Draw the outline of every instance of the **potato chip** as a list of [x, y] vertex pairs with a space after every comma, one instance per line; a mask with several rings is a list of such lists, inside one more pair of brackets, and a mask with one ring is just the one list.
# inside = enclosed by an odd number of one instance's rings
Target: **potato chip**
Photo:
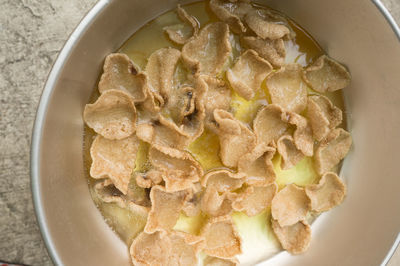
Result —
[[256, 33], [256, 35], [263, 39], [268, 39], [273, 40], [280, 39], [290, 34], [290, 29], [281, 23], [275, 23], [271, 21], [268, 21], [266, 17], [264, 17], [262, 12], [253, 9], [247, 13], [244, 19], [248, 26], [252, 31]]
[[231, 200], [227, 198], [227, 193], [222, 193], [220, 194], [217, 189], [213, 185], [208, 185], [201, 200], [201, 210], [205, 213], [210, 216], [214, 216], [216, 217], [230, 214], [232, 211], [232, 204]]
[[342, 111], [338, 107], [334, 106], [330, 100], [326, 97], [321, 95], [313, 95], [308, 97], [307, 114], [308, 119], [312, 128], [313, 136], [316, 140], [321, 141], [332, 129], [341, 124], [342, 120]]
[[227, 259], [216, 258], [218, 257], [207, 256], [204, 260], [203, 265], [206, 266], [237, 266], [239, 265], [239, 261], [235, 258]]
[[272, 219], [272, 227], [274, 232], [282, 246], [286, 250], [290, 253], [294, 255], [300, 254], [305, 252], [308, 248], [310, 244], [311, 240], [311, 229], [309, 225], [306, 221], [300, 221], [292, 225], [288, 226], [282, 226], [276, 221]]
[[171, 249], [168, 254], [168, 261], [165, 265], [172, 266], [180, 266], [193, 265], [197, 265], [198, 261], [197, 255], [199, 251], [204, 245], [204, 239], [201, 237], [182, 232], [173, 231], [168, 234], [171, 244]]
[[235, 91], [241, 96], [247, 100], [253, 99], [256, 91], [261, 87], [261, 84], [268, 74], [272, 72], [272, 67], [270, 63], [264, 59], [259, 56], [254, 50], [249, 49], [244, 52], [239, 58], [236, 62], [233, 67], [226, 72], [227, 78], [230, 84]]
[[304, 220], [307, 214], [310, 209], [310, 201], [305, 193], [304, 188], [299, 187], [293, 184], [289, 184], [279, 191], [273, 199], [271, 208], [272, 216], [281, 226], [289, 226], [294, 224], [299, 221]]
[[217, 170], [209, 172], [205, 175], [201, 181], [201, 185], [204, 187], [211, 187], [215, 188], [218, 192], [222, 193], [232, 191], [236, 189], [240, 188], [245, 181], [245, 177], [247, 177], [242, 173], [233, 173], [227, 170]]
[[134, 265], [143, 266], [159, 266], [166, 265], [168, 261], [169, 255], [172, 249], [171, 246], [171, 241], [164, 232], [157, 232], [150, 234], [143, 232], [136, 237], [130, 247], [130, 253], [132, 261]]
[[331, 170], [335, 166], [346, 156], [350, 149], [352, 143], [352, 139], [349, 133], [343, 129], [338, 128], [331, 131], [327, 136], [318, 146], [315, 153], [314, 159], [317, 172], [321, 175]]
[[346, 187], [344, 183], [339, 178], [336, 173], [330, 172], [326, 172], [321, 178], [318, 184], [308, 185], [305, 189], [306, 194], [310, 198], [311, 202], [311, 208], [313, 211], [320, 212], [327, 211], [336, 206], [340, 204], [343, 200], [346, 193]]
[[291, 112], [287, 112], [284, 121], [296, 127], [295, 132], [294, 130], [293, 137], [294, 143], [297, 149], [301, 151], [304, 155], [309, 157], [313, 156], [314, 141], [313, 139], [311, 126], [306, 118], [300, 115]]
[[195, 17], [189, 15], [178, 3], [177, 12], [179, 19], [185, 23], [183, 24], [179, 24], [171, 26], [165, 27], [164, 29], [170, 39], [174, 42], [178, 44], [182, 45], [188, 41], [191, 37], [197, 36], [199, 29], [199, 24]]
[[280, 154], [282, 158], [281, 163], [281, 169], [285, 170], [289, 169], [293, 167], [304, 158], [304, 154], [299, 150], [297, 148], [295, 144], [292, 136], [288, 135], [283, 135], [277, 142], [277, 150], [279, 154]]
[[249, 49], [255, 50], [260, 56], [268, 61], [271, 65], [275, 67], [279, 67], [283, 66], [285, 62], [286, 52], [284, 42], [282, 39], [271, 40], [267, 39], [262, 39], [257, 37], [251, 36], [245, 36], [240, 38], [241, 45]]
[[248, 11], [252, 9], [252, 8], [248, 1], [234, 1], [214, 0], [210, 0], [209, 4], [210, 8], [217, 17], [222, 21], [228, 24], [230, 28], [234, 33], [238, 34], [246, 32], [246, 28], [243, 24], [241, 20]]
[[231, 216], [219, 216], [221, 217], [210, 218], [201, 230], [200, 235], [205, 238], [205, 249], [202, 251], [208, 255], [220, 258], [231, 258], [238, 254], [242, 253], [241, 246], [241, 239], [232, 220]]
[[304, 75], [304, 79], [310, 87], [316, 91], [323, 93], [324, 92], [330, 92], [342, 89], [346, 87], [350, 84], [351, 76], [347, 69], [342, 65], [336, 61], [326, 55], [322, 55], [310, 65], [305, 69]]
[[256, 143], [256, 139], [254, 134], [245, 124], [234, 118], [232, 114], [224, 110], [216, 109], [214, 112], [214, 118], [218, 126], [218, 134], [220, 141], [220, 154], [221, 160], [223, 164], [229, 167], [236, 167], [240, 157], [249, 152], [254, 148]]
[[305, 109], [307, 105], [307, 86], [304, 82], [302, 78], [303, 69], [301, 65], [297, 64], [288, 64], [277, 71], [271, 74], [268, 78], [266, 82], [271, 98], [271, 103], [279, 105], [285, 110], [294, 112], [299, 113]]
[[147, 92], [147, 78], [145, 73], [139, 71], [138, 67], [132, 62], [126, 54], [114, 53], [107, 56], [103, 68], [104, 73], [103, 73], [99, 82], [98, 88], [100, 93], [102, 93], [105, 91], [113, 89], [127, 91], [132, 97], [134, 102], [142, 102], [145, 100]]
[[284, 134], [288, 127], [287, 123], [282, 120], [285, 119], [285, 114], [281, 107], [272, 103], [271, 105], [266, 106], [259, 110], [253, 122], [253, 128], [259, 144], [263, 144], [267, 145], [277, 140]]
[[187, 42], [182, 49], [182, 57], [183, 61], [192, 71], [192, 73], [198, 72], [204, 74], [215, 76], [221, 71], [232, 49], [229, 39], [229, 29], [226, 23], [216, 22], [207, 25], [200, 31], [199, 35]]
[[137, 117], [136, 110], [133, 99], [129, 94], [120, 90], [107, 90], [97, 99], [95, 103], [86, 105], [84, 111], [84, 120], [88, 126], [94, 130], [97, 133], [110, 140], [118, 140], [126, 138], [133, 134], [136, 129], [136, 119]]

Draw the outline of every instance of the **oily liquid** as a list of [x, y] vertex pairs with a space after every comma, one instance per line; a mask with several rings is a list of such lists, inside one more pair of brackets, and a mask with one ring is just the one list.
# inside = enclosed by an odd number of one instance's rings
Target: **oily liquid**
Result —
[[[257, 216], [249, 217], [242, 213], [236, 212], [232, 216], [241, 237], [243, 254], [237, 256], [242, 265], [251, 265], [269, 258], [280, 251], [280, 246], [273, 233], [270, 224], [271, 217], [270, 208]], [[182, 48], [169, 40], [163, 29], [166, 26], [182, 23], [173, 10], [163, 14], [145, 25], [129, 38], [118, 52], [127, 54], [139, 68], [143, 70], [151, 53], [161, 48], [167, 47]], [[84, 139], [84, 161], [89, 184], [93, 199], [98, 206], [106, 221], [128, 246], [132, 241], [143, 229], [146, 221], [127, 210], [123, 209], [112, 203], [102, 203], [93, 191], [94, 180], [88, 176], [91, 163], [90, 152], [90, 147], [95, 134], [91, 129], [85, 126]], [[290, 25], [296, 33], [295, 40], [285, 41], [286, 51], [286, 63], [298, 63], [305, 66], [324, 53], [320, 47], [310, 35], [296, 23], [290, 20]], [[219, 157], [219, 141], [218, 136], [206, 129], [201, 136], [188, 146], [188, 150], [202, 166], [206, 172], [224, 167]], [[281, 156], [277, 155], [272, 159], [277, 177], [276, 182], [280, 188], [291, 182], [301, 186], [318, 182], [318, 176], [315, 172], [312, 157], [306, 157], [294, 167], [288, 170], [281, 170], [280, 165]], [[232, 90], [231, 110], [236, 118], [250, 126], [258, 110], [270, 101], [267, 87], [264, 80], [261, 88], [253, 99], [247, 101]], [[205, 2], [197, 2], [183, 7], [189, 14], [195, 16], [202, 27], [211, 22], [218, 21]], [[201, 214], [195, 217], [186, 217], [182, 213], [174, 229], [183, 231], [193, 234], [197, 234], [206, 218]], [[137, 157], [135, 171], [145, 172], [148, 166], [147, 158], [148, 144], [141, 142]], [[231, 35], [232, 54], [225, 67], [229, 68], [242, 51], [237, 36]], [[343, 97], [340, 91], [325, 94], [335, 105], [344, 111]], [[98, 98], [99, 94], [96, 87], [90, 102], [94, 102]], [[316, 93], [309, 89], [310, 94]], [[345, 126], [345, 120], [341, 126]], [[140, 118], [141, 114], [138, 109]]]

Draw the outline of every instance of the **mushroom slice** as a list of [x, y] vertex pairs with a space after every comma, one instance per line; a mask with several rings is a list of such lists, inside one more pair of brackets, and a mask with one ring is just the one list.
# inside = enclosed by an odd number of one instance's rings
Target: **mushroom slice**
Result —
[[227, 170], [215, 170], [217, 171], [212, 171], [206, 174], [203, 178], [200, 184], [204, 187], [211, 187], [215, 188], [217, 192], [223, 193], [227, 192], [232, 191], [241, 187], [245, 180], [245, 175], [241, 173], [233, 173]]
[[254, 148], [256, 143], [256, 139], [254, 133], [244, 124], [238, 120], [234, 118], [232, 114], [224, 110], [216, 109], [214, 112], [214, 118], [218, 126], [218, 134], [220, 142], [220, 154], [221, 160], [223, 164], [229, 167], [236, 167], [240, 158], [245, 154], [249, 152]]
[[284, 121], [290, 124], [295, 126], [296, 128], [293, 134], [293, 138], [296, 148], [302, 152], [306, 156], [313, 156], [313, 152], [314, 142], [312, 134], [312, 130], [308, 120], [304, 117], [295, 113], [287, 112]]
[[198, 257], [197, 256], [200, 250], [204, 244], [204, 239], [201, 237], [182, 232], [177, 231], [173, 231], [168, 234], [171, 244], [171, 251], [167, 254], [168, 258], [166, 265], [171, 266], [180, 266], [193, 265], [197, 265], [198, 261]]
[[278, 189], [277, 183], [270, 183], [269, 185], [263, 186], [253, 186], [247, 187], [245, 192], [239, 194], [236, 198], [232, 204], [232, 208], [236, 211], [243, 211], [246, 215], [250, 216], [254, 216], [258, 214], [264, 210], [271, 205], [272, 200], [274, 197]]
[[331, 172], [326, 172], [321, 178], [319, 184], [309, 185], [305, 188], [305, 192], [311, 201], [311, 208], [313, 211], [320, 212], [327, 211], [336, 206], [340, 204], [343, 200], [346, 193], [346, 186], [335, 173]]
[[164, 29], [170, 39], [174, 42], [178, 44], [182, 45], [188, 41], [191, 37], [196, 36], [197, 36], [199, 29], [199, 24], [195, 17], [189, 15], [179, 4], [177, 8], [177, 12], [179, 19], [185, 23], [183, 24], [179, 24], [171, 26], [165, 27]]
[[264, 143], [265, 145], [269, 145], [273, 141], [277, 141], [285, 132], [288, 128], [288, 124], [282, 120], [285, 118], [285, 114], [281, 107], [275, 104], [271, 104], [262, 108], [257, 114], [253, 122], [253, 127], [255, 134], [257, 138], [257, 142], [260, 144]]
[[230, 28], [234, 33], [239, 34], [246, 32], [246, 28], [243, 24], [241, 20], [248, 11], [252, 9], [251, 4], [247, 1], [238, 1], [232, 2], [234, 1], [214, 0], [210, 0], [209, 6], [212, 11], [218, 18], [220, 20], [228, 24]]
[[143, 232], [136, 237], [130, 247], [130, 254], [133, 264], [139, 266], [166, 265], [171, 251], [171, 240], [162, 232], [157, 232], [150, 234]]
[[282, 156], [281, 167], [284, 171], [293, 167], [300, 161], [304, 158], [304, 154], [299, 150], [297, 148], [295, 144], [292, 136], [288, 135], [283, 135], [277, 142], [277, 149], [278, 153]]
[[232, 211], [232, 204], [231, 200], [227, 197], [227, 193], [224, 193], [220, 194], [215, 187], [214, 187], [210, 185], [206, 189], [202, 198], [201, 203], [201, 209], [202, 211], [210, 216], [212, 216], [216, 217], [230, 214]]
[[271, 74], [268, 78], [266, 82], [271, 98], [271, 103], [279, 105], [285, 110], [294, 112], [299, 113], [305, 109], [307, 105], [307, 84], [303, 80], [302, 76], [303, 70], [302, 66], [298, 64], [288, 64], [277, 71]]
[[318, 146], [316, 150], [314, 159], [316, 168], [319, 174], [323, 174], [331, 170], [335, 166], [346, 156], [350, 149], [352, 143], [352, 139], [350, 134], [343, 129], [339, 128], [331, 131], [327, 136]]
[[259, 56], [254, 50], [249, 49], [244, 52], [239, 58], [237, 62], [234, 64], [233, 68], [228, 70], [226, 74], [229, 82], [233, 89], [241, 96], [247, 100], [253, 99], [256, 91], [261, 87], [261, 84], [268, 74], [272, 72], [272, 67], [270, 63], [264, 59]]
[[321, 141], [332, 129], [339, 125], [342, 121], [342, 111], [338, 107], [334, 106], [330, 100], [326, 97], [321, 95], [308, 96], [307, 115], [308, 119], [310, 123], [312, 130], [313, 136], [317, 141]]
[[248, 185], [261, 186], [269, 184], [275, 181], [276, 176], [273, 168], [272, 159], [275, 153], [275, 148], [265, 145], [267, 144], [262, 143], [257, 145], [252, 151], [244, 155], [239, 159], [238, 166], [238, 172], [246, 174], [246, 182]]
[[257, 36], [261, 37], [263, 39], [268, 39], [273, 40], [280, 39], [291, 34], [290, 29], [281, 23], [275, 23], [271, 21], [268, 21], [268, 18], [263, 16], [264, 14], [258, 10], [252, 10], [247, 13], [245, 17], [245, 21], [251, 30], [255, 32]]
[[184, 203], [186, 196], [187, 198], [188, 191], [180, 191], [171, 193], [167, 192], [164, 187], [160, 186], [153, 186], [150, 192], [150, 199], [152, 204], [151, 209], [149, 213], [147, 222], [143, 232], [149, 233], [153, 233], [157, 231], [168, 231], [172, 229], [175, 225], [178, 219]]
[[292, 225], [288, 226], [282, 226], [276, 221], [272, 219], [272, 227], [274, 232], [282, 246], [286, 250], [290, 253], [294, 255], [304, 253], [308, 249], [311, 239], [311, 229], [309, 225], [306, 221], [300, 221]]
[[134, 102], [142, 102], [146, 99], [147, 82], [147, 78], [145, 73], [139, 71], [138, 69], [126, 54], [114, 53], [107, 56], [103, 68], [104, 73], [103, 73], [99, 82], [98, 88], [100, 93], [113, 89], [117, 89], [127, 91], [132, 97]]
[[305, 192], [304, 189], [293, 184], [289, 184], [279, 191], [273, 199], [271, 208], [272, 216], [282, 226], [289, 226], [294, 224], [299, 221], [304, 220], [307, 214], [310, 209], [310, 201]]
[[282, 39], [278, 39], [274, 40], [266, 39], [265, 40], [257, 37], [249, 36], [245, 36], [240, 38], [241, 45], [249, 49], [253, 49], [263, 58], [270, 62], [272, 66], [277, 67], [281, 67], [285, 62], [286, 52], [284, 42]]
[[182, 49], [182, 58], [184, 63], [191, 69], [193, 73], [198, 72], [202, 74], [207, 74], [213, 76], [217, 75], [222, 69], [231, 52], [232, 48], [229, 39], [229, 29], [226, 23], [216, 22], [207, 25], [200, 31], [199, 35], [187, 42]]
[[136, 136], [132, 136], [121, 140], [110, 140], [98, 135], [93, 142], [90, 151], [92, 162], [90, 170], [90, 174], [93, 178], [98, 179], [106, 177], [109, 177], [117, 189], [121, 191], [123, 194], [127, 194], [130, 179], [135, 166], [136, 155], [139, 147], [139, 142]]
[[350, 84], [351, 76], [347, 69], [342, 65], [336, 61], [326, 55], [322, 55], [314, 62], [305, 69], [304, 75], [304, 79], [310, 87], [314, 90], [322, 93], [325, 92], [330, 92], [342, 89], [346, 87]]
[[107, 90], [97, 99], [95, 103], [86, 105], [84, 111], [84, 120], [88, 126], [94, 130], [97, 133], [108, 139], [115, 140], [123, 139], [128, 137], [134, 133], [136, 128], [136, 119], [137, 117], [135, 105], [132, 97], [128, 94], [120, 90]]
[[208, 255], [213, 256], [220, 258], [231, 258], [238, 254], [242, 253], [241, 246], [241, 239], [236, 229], [230, 216], [219, 216], [221, 217], [210, 218], [201, 230], [200, 235], [205, 238], [205, 249], [202, 251]]
[[235, 258], [228, 259], [224, 259], [210, 256], [207, 256], [204, 260], [203, 265], [206, 266], [237, 266], [239, 265], [239, 261]]

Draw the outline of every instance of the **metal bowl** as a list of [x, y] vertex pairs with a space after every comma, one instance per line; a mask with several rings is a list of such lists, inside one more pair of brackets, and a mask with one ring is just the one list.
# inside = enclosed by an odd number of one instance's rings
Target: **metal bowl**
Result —
[[[313, 35], [329, 55], [348, 65], [353, 77], [351, 86], [345, 90], [348, 120], [354, 141], [354, 146], [342, 170], [348, 186], [348, 196], [341, 206], [320, 216], [313, 225], [313, 238], [309, 251], [302, 256], [291, 256], [283, 252], [263, 264], [270, 265], [377, 265], [388, 260], [399, 241], [400, 219], [400, 162], [398, 154], [400, 148], [400, 30], [380, 2], [356, 0], [319, 1], [315, 0], [263, 1], [268, 5], [284, 12], [298, 22]], [[83, 129], [82, 112], [97, 81], [105, 55], [118, 49], [127, 38], [145, 23], [177, 5], [177, 0], [120, 1], [116, 0], [100, 0], [82, 21], [70, 37], [52, 69], [42, 95], [33, 132], [31, 159], [32, 191], [38, 222], [50, 255], [56, 265], [130, 265], [127, 248], [105, 222], [91, 199], [83, 170], [82, 137]]]

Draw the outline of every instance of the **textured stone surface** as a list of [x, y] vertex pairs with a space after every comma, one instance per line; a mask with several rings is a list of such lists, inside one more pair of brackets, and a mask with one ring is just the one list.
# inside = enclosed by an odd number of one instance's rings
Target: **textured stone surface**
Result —
[[[51, 265], [37, 227], [32, 205], [29, 178], [29, 153], [31, 132], [37, 104], [47, 75], [58, 53], [71, 32], [87, 11], [95, 4], [96, 0], [0, 0], [0, 215], [0, 259], [33, 265]], [[383, 0], [384, 4], [388, 7], [397, 20], [400, 21], [400, 0]], [[400, 251], [392, 259], [391, 266], [400, 265]]]

